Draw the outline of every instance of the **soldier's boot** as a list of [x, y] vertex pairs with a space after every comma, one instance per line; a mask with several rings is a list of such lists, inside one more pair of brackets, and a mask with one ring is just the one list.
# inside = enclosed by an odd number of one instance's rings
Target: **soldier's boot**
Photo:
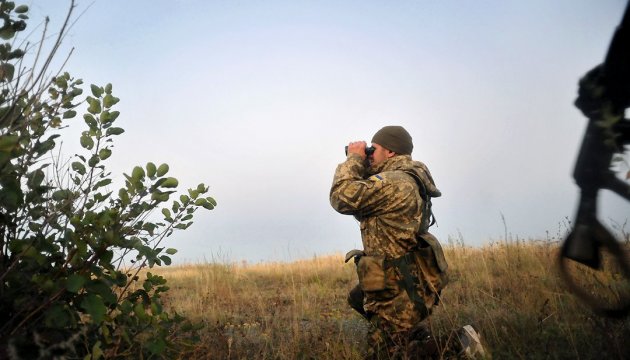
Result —
[[460, 356], [467, 358], [476, 359], [482, 359], [486, 357], [486, 354], [480, 339], [480, 336], [474, 328], [470, 325], [466, 325], [458, 330], [457, 334], [461, 347]]
[[432, 334], [425, 320], [412, 331], [412, 332], [408, 348], [406, 359], [438, 359], [440, 356], [440, 348], [438, 343]]
[[431, 336], [430, 336], [422, 340], [412, 340], [409, 345], [405, 359], [421, 360], [434, 359], [440, 359], [440, 351], [439, 346], [436, 340]]

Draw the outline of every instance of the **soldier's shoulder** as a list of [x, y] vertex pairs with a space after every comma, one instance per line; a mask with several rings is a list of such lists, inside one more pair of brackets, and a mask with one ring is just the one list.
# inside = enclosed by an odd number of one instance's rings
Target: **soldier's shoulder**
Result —
[[411, 176], [405, 172], [401, 170], [392, 170], [390, 171], [385, 171], [381, 173], [377, 174], [384, 180], [391, 181], [405, 181], [412, 180]]
[[409, 181], [413, 182], [412, 178], [407, 174], [401, 171], [386, 171], [373, 175], [368, 178], [369, 181], [380, 183], [384, 185], [387, 184], [392, 185], [409, 182]]

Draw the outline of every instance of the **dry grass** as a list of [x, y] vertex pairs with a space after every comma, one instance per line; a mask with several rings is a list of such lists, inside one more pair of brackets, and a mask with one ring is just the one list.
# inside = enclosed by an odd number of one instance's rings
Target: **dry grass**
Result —
[[[192, 359], [360, 359], [365, 345], [366, 323], [346, 305], [346, 295], [356, 281], [353, 265], [344, 264], [342, 254], [289, 263], [243, 264], [199, 264], [153, 270], [167, 278], [171, 287], [166, 305], [187, 317], [206, 324], [201, 331], [201, 339], [185, 357]], [[450, 266], [451, 282], [443, 292], [442, 303], [433, 314], [431, 322], [435, 333], [444, 335], [465, 324], [473, 324], [480, 332], [485, 345], [495, 359], [629, 359], [630, 325], [628, 320], [610, 320], [596, 316], [570, 293], [559, 277], [556, 267], [557, 246], [546, 242], [510, 242], [472, 248], [461, 246], [449, 246], [444, 249]], [[601, 280], [592, 289], [601, 289]]]

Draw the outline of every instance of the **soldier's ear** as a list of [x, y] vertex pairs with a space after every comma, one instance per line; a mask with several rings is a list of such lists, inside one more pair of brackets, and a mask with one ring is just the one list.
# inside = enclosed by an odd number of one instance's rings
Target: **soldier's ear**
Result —
[[391, 158], [397, 155], [394, 151], [386, 150], [388, 151], [387, 156], [387, 158]]

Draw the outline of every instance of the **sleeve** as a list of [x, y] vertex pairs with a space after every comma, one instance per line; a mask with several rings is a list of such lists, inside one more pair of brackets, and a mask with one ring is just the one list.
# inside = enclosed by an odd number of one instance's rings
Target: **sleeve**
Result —
[[387, 204], [388, 183], [380, 175], [373, 175], [367, 179], [363, 179], [365, 169], [360, 156], [351, 154], [344, 163], [339, 164], [335, 172], [333, 183], [330, 193], [330, 202], [333, 208], [340, 213], [345, 214], [363, 217], [377, 215]]

